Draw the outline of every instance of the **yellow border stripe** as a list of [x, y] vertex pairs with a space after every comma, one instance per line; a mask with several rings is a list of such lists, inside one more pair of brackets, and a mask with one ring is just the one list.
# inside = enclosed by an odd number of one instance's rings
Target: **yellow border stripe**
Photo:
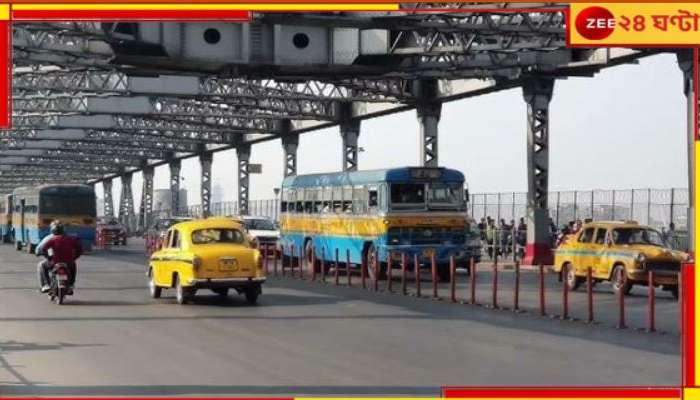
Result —
[[[695, 339], [695, 379], [696, 385], [700, 380], [700, 355], [698, 351], [700, 344], [700, 326], [697, 321], [700, 321], [700, 297], [699, 293], [700, 287], [700, 272], [697, 268], [698, 252], [699, 248], [698, 245], [700, 238], [698, 234], [700, 219], [700, 214], [697, 209], [700, 199], [700, 187], [697, 185], [700, 184], [700, 175], [697, 171], [698, 167], [698, 156], [700, 153], [700, 142], [695, 140], [694, 157], [695, 161], [693, 173], [694, 174], [695, 190], [694, 196], [695, 216], [694, 221], [695, 225], [694, 230], [695, 252], [694, 257], [696, 266], [695, 271], [694, 291], [695, 291], [694, 309]], [[697, 397], [700, 400], [700, 396]]]
[[313, 3], [275, 4], [239, 3], [241, 4], [204, 4], [200, 3], [186, 4], [74, 4], [76, 3], [62, 4], [13, 4], [12, 9], [17, 11], [24, 10], [29, 10], [36, 11], [43, 10], [52, 11], [83, 10], [87, 11], [94, 10], [175, 10], [179, 11], [196, 10], [233, 10], [256, 11], [279, 11], [312, 10], [320, 11], [327, 10], [359, 10], [382, 11], [394, 11], [399, 9], [399, 4], [373, 4]]
[[0, 4], [0, 20], [9, 20], [10, 18], [10, 5], [8, 4]]

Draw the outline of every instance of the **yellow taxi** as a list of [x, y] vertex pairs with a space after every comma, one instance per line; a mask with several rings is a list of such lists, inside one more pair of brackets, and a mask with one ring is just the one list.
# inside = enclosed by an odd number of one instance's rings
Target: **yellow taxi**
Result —
[[635, 284], [648, 286], [648, 271], [655, 271], [654, 285], [671, 292], [674, 298], [678, 298], [678, 275], [682, 262], [689, 259], [689, 255], [683, 252], [671, 249], [659, 232], [650, 227], [641, 225], [633, 221], [621, 222], [614, 221], [604, 222], [593, 222], [583, 225], [579, 232], [569, 237], [555, 251], [554, 269], [570, 290], [576, 290], [586, 279], [588, 268], [591, 267], [593, 282], [610, 281], [615, 292], [628, 294]]
[[230, 289], [234, 289], [240, 294], [244, 294], [249, 303], [254, 304], [262, 292], [262, 285], [266, 279], [262, 266], [262, 258], [259, 252], [251, 246], [251, 242], [241, 223], [227, 218], [211, 218], [184, 222], [172, 226], [167, 231], [162, 249], [152, 254], [149, 260], [147, 275], [149, 280], [150, 297], [159, 298], [163, 288], [175, 288], [177, 302], [182, 305], [192, 299], [198, 289], [208, 289], [222, 296], [227, 296]]

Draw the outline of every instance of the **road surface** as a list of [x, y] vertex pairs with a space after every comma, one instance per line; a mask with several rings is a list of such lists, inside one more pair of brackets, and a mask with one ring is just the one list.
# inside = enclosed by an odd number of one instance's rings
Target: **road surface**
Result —
[[[178, 306], [169, 290], [161, 300], [151, 300], [147, 293], [142, 245], [136, 242], [129, 247], [97, 252], [80, 259], [77, 294], [58, 307], [37, 291], [35, 266], [37, 258], [14, 250], [9, 244], [0, 248], [0, 395], [388, 395], [438, 395], [440, 385], [678, 385], [680, 381], [680, 336], [671, 328], [667, 334], [649, 334], [633, 330], [615, 330], [613, 322], [591, 325], [537, 316], [532, 312], [521, 314], [446, 302], [289, 279], [271, 277], [257, 306], [248, 306], [242, 296], [231, 295], [227, 300], [201, 290], [194, 305]], [[482, 302], [489, 302], [487, 279], [479, 289]], [[662, 307], [675, 310], [678, 304], [666, 298]], [[428, 282], [424, 282], [424, 292], [431, 290]], [[503, 303], [511, 296], [504, 292]]]

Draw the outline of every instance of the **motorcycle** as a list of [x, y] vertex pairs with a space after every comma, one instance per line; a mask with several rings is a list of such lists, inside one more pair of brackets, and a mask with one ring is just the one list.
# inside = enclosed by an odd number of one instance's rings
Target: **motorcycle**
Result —
[[[73, 295], [73, 289], [69, 284], [69, 270], [67, 264], [63, 263], [55, 263], [49, 270], [49, 285], [50, 289], [47, 293], [51, 301], [58, 305], [62, 305], [66, 296]], [[43, 254], [44, 258], [49, 259], [49, 255]]]
[[67, 265], [64, 263], [55, 263], [49, 271], [50, 290], [48, 292], [51, 301], [58, 305], [63, 305], [65, 296], [73, 294], [73, 290], [69, 285], [69, 273]]

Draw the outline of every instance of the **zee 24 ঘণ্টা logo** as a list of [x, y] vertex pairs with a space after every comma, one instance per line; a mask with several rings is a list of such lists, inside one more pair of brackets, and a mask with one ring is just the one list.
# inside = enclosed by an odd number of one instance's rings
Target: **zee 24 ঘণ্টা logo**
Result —
[[585, 38], [591, 40], [601, 40], [606, 38], [612, 34], [615, 28], [616, 21], [614, 16], [607, 8], [596, 6], [583, 9], [577, 16], [575, 22], [575, 26], [578, 33]]

